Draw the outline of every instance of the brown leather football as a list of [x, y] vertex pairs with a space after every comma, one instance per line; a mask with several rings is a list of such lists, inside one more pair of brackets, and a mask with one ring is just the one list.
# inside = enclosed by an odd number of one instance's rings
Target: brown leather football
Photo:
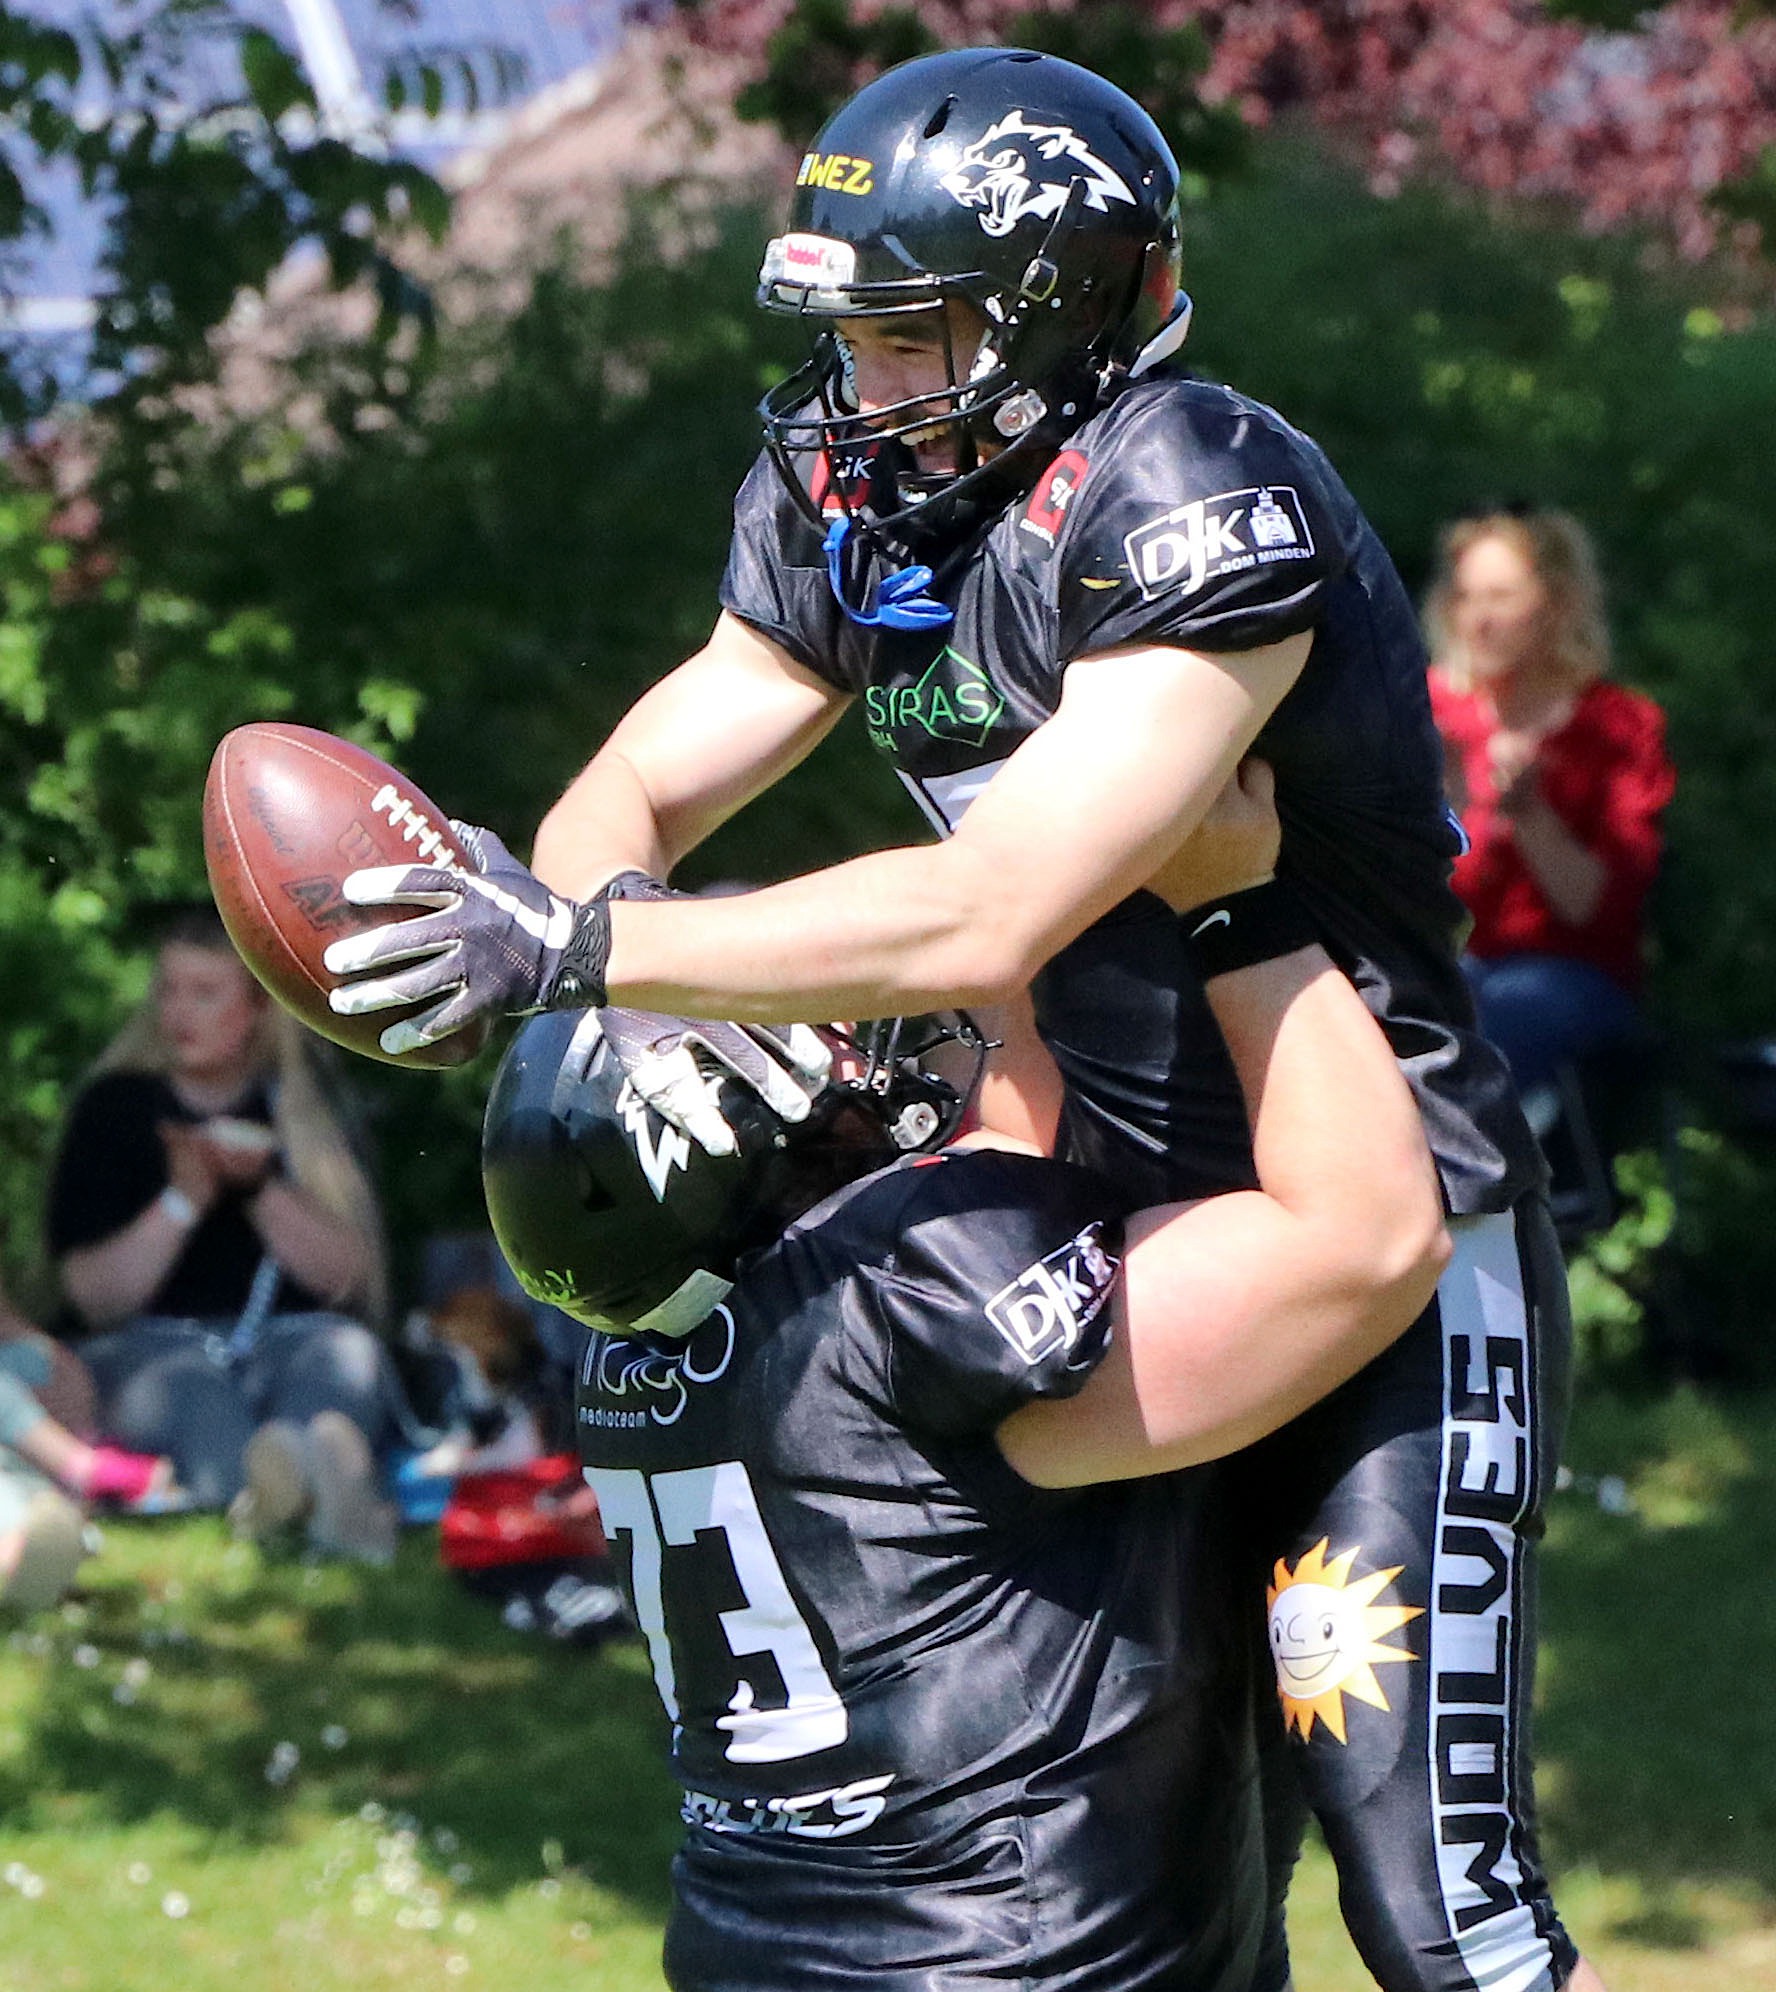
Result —
[[489, 1031], [484, 1020], [430, 1047], [392, 1058], [380, 1046], [379, 1033], [408, 1012], [396, 1009], [347, 1018], [330, 1010], [327, 997], [339, 980], [323, 967], [322, 953], [331, 942], [408, 916], [416, 909], [356, 907], [343, 898], [342, 881], [354, 869], [387, 864], [457, 864], [465, 861], [442, 812], [397, 770], [346, 739], [282, 721], [239, 726], [221, 739], [212, 758], [204, 798], [204, 845], [211, 888], [225, 927], [245, 964], [276, 999], [320, 1035], [366, 1056], [408, 1067], [448, 1067], [464, 1063], [482, 1049]]

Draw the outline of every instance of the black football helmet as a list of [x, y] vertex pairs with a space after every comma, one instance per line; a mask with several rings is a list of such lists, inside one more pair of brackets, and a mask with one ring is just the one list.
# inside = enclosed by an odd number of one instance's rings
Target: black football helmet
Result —
[[[502, 1061], [485, 1112], [482, 1159], [484, 1192], [496, 1239], [527, 1294], [611, 1334], [689, 1334], [729, 1290], [737, 1260], [835, 1190], [912, 1149], [935, 1147], [956, 1133], [987, 1047], [968, 1019], [957, 1016], [869, 1026], [855, 1037], [831, 1032], [843, 1074], [824, 1083], [806, 1120], [787, 1122], [737, 1079], [723, 1077], [721, 1111], [737, 1138], [737, 1153], [714, 1157], [648, 1105], [630, 1084], [598, 1010], [542, 1013], [523, 1024]], [[948, 1080], [928, 1062], [949, 1042], [961, 1045], [974, 1063], [957, 1081]]]
[[[818, 323], [811, 362], [767, 394], [760, 408], [767, 444], [798, 503], [820, 525], [847, 514], [883, 545], [930, 527], [945, 532], [1029, 484], [1067, 434], [1096, 409], [1118, 376], [1142, 372], [1182, 344], [1190, 306], [1179, 286], [1178, 167], [1157, 126], [1131, 97], [1085, 68], [1033, 51], [978, 47], [919, 58], [883, 73], [832, 117], [801, 162], [786, 231], [767, 247], [758, 292], [761, 305]], [[836, 319], [919, 313], [959, 297], [987, 321], [976, 350], [951, 355], [949, 393], [900, 403], [860, 420]], [[900, 439], [947, 417], [959, 427], [959, 470], [947, 480], [921, 479]]]

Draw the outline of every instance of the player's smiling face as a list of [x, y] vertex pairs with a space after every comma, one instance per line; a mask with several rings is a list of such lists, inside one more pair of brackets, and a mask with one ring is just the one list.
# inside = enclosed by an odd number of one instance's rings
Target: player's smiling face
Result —
[[[841, 320], [836, 328], [848, 349], [858, 406], [865, 419], [895, 405], [931, 398], [933, 414], [943, 418], [904, 437], [924, 472], [954, 474], [959, 468], [960, 439], [956, 424], [946, 416], [947, 398], [957, 384], [952, 368], [965, 379], [987, 322], [964, 304], [952, 300], [944, 309], [948, 320], [937, 310], [888, 317]], [[897, 426], [911, 410], [892, 418]]]

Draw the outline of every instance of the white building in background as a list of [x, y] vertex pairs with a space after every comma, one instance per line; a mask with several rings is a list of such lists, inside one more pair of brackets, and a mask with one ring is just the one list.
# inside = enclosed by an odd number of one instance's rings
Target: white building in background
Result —
[[[591, 98], [622, 34], [622, 0], [235, 0], [235, 13], [276, 36], [301, 61], [326, 124], [361, 144], [381, 144], [447, 177], [457, 161], [496, 154], [507, 136], [549, 105]], [[0, 273], [0, 337], [44, 342], [62, 373], [79, 373], [102, 245], [103, 215], [83, 195], [71, 168], [41, 165], [17, 131], [0, 131], [0, 142], [32, 199], [49, 217], [49, 232], [7, 249]], [[425, 59], [450, 52], [469, 61], [478, 87], [467, 89], [455, 60], [442, 64], [447, 94], [435, 117], [418, 108], [416, 86], [406, 107], [391, 113], [384, 102], [383, 79], [391, 69], [412, 77]], [[196, 47], [180, 82], [194, 108], [238, 98], [244, 89], [228, 43]], [[82, 19], [123, 12], [88, 0], [25, 0], [34, 18], [77, 32]], [[76, 108], [96, 117], [105, 111], [101, 84], [88, 79]]]

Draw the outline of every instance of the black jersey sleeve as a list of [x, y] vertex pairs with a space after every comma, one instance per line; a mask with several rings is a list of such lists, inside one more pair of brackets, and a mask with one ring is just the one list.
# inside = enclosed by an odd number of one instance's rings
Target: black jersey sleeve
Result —
[[1265, 406], [1209, 383], [1178, 379], [1141, 385], [1119, 406], [1107, 449], [1090, 463], [1058, 547], [1057, 602], [1061, 658], [1069, 659], [1125, 642], [1155, 640], [1208, 651], [1239, 651], [1277, 642], [1318, 622], [1327, 593], [1349, 564], [1348, 497], [1319, 448]]
[[947, 1436], [984, 1432], [1028, 1400], [1074, 1394], [1101, 1360], [1110, 1334], [1110, 1298], [1119, 1267], [1122, 1233], [1112, 1193], [1100, 1177], [1072, 1166], [992, 1151], [972, 1151], [917, 1167], [895, 1254], [879, 1276], [876, 1298], [894, 1407], [909, 1428]]
[[720, 601], [726, 610], [780, 644], [798, 661], [843, 692], [858, 689], [845, 674], [838, 624], [840, 612], [827, 583], [819, 533], [794, 505], [770, 456], [760, 453], [736, 497], [729, 555], [720, 588]]

